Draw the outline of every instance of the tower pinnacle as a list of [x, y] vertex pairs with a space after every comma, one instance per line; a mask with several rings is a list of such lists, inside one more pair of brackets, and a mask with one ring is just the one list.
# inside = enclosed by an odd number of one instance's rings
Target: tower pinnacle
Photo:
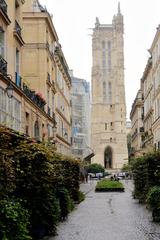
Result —
[[120, 2], [118, 2], [118, 14], [121, 14], [120, 6]]

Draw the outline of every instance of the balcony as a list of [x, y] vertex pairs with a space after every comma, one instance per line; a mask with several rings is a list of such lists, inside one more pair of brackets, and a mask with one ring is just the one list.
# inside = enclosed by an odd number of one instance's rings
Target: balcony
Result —
[[49, 73], [47, 73], [47, 83], [51, 88], [52, 83], [51, 82], [51, 77]]
[[8, 26], [11, 22], [9, 18], [8, 19], [7, 10], [7, 4], [5, 0], [0, 0], [0, 13], [3, 19], [6, 23]]
[[22, 30], [20, 26], [16, 20], [15, 22], [15, 30], [17, 34], [21, 37], [21, 30]]
[[16, 85], [20, 88], [22, 87], [22, 79], [20, 75], [16, 72], [15, 75], [15, 81]]
[[15, 20], [15, 25], [14, 34], [17, 40], [18, 40], [21, 45], [24, 45], [24, 42], [22, 38], [22, 30], [18, 22], [16, 21]]
[[32, 101], [33, 101], [33, 103], [37, 105], [40, 109], [44, 111], [44, 107], [46, 103], [46, 102], [42, 97], [40, 93], [35, 93], [35, 91], [31, 90], [24, 82], [23, 84], [23, 91], [26, 96]]
[[48, 107], [47, 109], [47, 113], [50, 117], [51, 115], [51, 110], [49, 106]]
[[1, 56], [0, 58], [0, 71], [3, 75], [7, 75], [7, 63]]
[[5, 0], [0, 0], [0, 8], [6, 15], [7, 13], [7, 2], [6, 4]]

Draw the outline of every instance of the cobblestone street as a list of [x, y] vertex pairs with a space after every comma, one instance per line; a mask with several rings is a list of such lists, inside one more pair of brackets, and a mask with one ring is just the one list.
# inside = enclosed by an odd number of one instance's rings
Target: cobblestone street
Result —
[[84, 184], [80, 187], [86, 194], [86, 199], [69, 215], [68, 220], [64, 222], [59, 224], [58, 231], [58, 236], [49, 238], [49, 240], [160, 240], [160, 225], [153, 223], [150, 212], [143, 205], [139, 204], [137, 200], [132, 199], [132, 182], [128, 180], [124, 180], [125, 188], [125, 193], [94, 193], [94, 182], [84, 185]]

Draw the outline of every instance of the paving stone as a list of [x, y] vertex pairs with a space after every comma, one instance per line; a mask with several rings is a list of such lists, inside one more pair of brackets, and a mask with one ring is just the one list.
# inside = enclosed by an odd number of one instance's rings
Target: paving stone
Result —
[[108, 193], [101, 193], [94, 192], [94, 183], [90, 183], [81, 186], [81, 191], [82, 189], [86, 193], [86, 198], [69, 216], [67, 221], [59, 224], [58, 229], [58, 235], [54, 237], [49, 238], [49, 240], [160, 240], [160, 225], [152, 222], [151, 213], [147, 210], [145, 205], [139, 204], [138, 201], [132, 198], [132, 193], [133, 185], [130, 180], [124, 180], [125, 188], [125, 193]]

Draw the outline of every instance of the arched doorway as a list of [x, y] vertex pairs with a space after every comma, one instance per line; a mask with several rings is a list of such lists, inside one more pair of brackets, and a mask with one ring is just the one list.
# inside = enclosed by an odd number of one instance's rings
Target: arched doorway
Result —
[[108, 146], [108, 148], [107, 146], [104, 152], [104, 166], [107, 170], [108, 169], [112, 168], [112, 151], [111, 147]]

